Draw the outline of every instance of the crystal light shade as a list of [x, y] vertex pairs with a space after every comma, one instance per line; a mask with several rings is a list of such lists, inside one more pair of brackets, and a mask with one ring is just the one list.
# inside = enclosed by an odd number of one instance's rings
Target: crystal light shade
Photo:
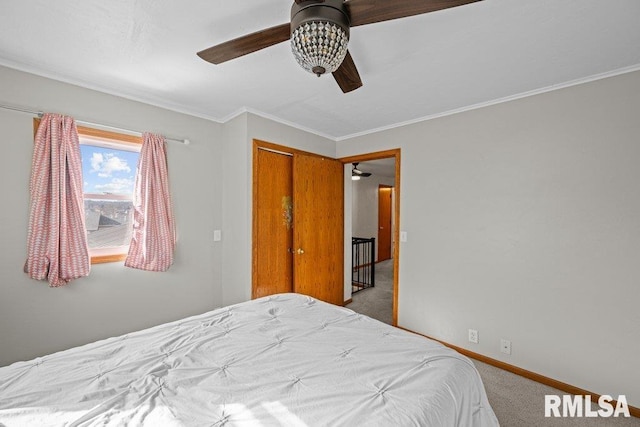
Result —
[[319, 76], [328, 72], [330, 73], [336, 71], [346, 56], [349, 37], [347, 32], [340, 26], [334, 23], [319, 21], [303, 22], [292, 32], [291, 41], [292, 50], [295, 57], [300, 66], [306, 70]]

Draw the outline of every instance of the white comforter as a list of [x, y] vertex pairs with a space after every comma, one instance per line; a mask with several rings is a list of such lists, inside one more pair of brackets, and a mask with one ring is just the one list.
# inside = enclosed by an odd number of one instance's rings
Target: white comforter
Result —
[[381, 323], [365, 316], [300, 295], [282, 294], [235, 305], [160, 326], [0, 368], [0, 424], [8, 427], [64, 425], [237, 426], [495, 426], [498, 422], [487, 400], [482, 382], [473, 364], [465, 357], [435, 342]]

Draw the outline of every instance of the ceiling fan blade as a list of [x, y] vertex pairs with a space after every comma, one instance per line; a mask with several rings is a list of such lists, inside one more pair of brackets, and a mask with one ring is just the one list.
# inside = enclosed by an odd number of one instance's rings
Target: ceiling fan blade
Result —
[[416, 15], [427, 13], [476, 2], [482, 0], [396, 0], [392, 1], [386, 0], [347, 0], [345, 4], [349, 13], [352, 27], [401, 18]]
[[347, 53], [342, 63], [337, 70], [332, 73], [336, 81], [344, 93], [350, 92], [362, 86], [363, 84], [360, 77], [354, 62], [348, 50]]
[[266, 29], [234, 39], [198, 52], [197, 55], [206, 61], [216, 64], [220, 64], [230, 60], [265, 48], [285, 41], [290, 39], [290, 24], [288, 23]]

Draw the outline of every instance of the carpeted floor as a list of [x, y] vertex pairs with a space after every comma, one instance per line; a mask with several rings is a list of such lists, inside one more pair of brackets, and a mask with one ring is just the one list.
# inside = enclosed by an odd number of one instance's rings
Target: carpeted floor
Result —
[[393, 259], [380, 262], [375, 265], [375, 287], [366, 289], [354, 293], [352, 297], [353, 302], [346, 306], [348, 308], [388, 324], [392, 324], [393, 286]]
[[[640, 427], [640, 418], [544, 418], [544, 396], [550, 394], [562, 396], [566, 393], [478, 361], [473, 360], [483, 380], [488, 397], [501, 426], [508, 427], [583, 427]], [[376, 319], [388, 324], [392, 324], [393, 276], [393, 259], [376, 264], [376, 282], [374, 287], [353, 294], [352, 303], [346, 306], [355, 311]]]
[[[501, 425], [505, 427], [528, 427], [532, 426], [557, 427], [640, 427], [640, 418], [631, 417], [607, 418], [544, 418], [544, 401], [545, 395], [549, 394], [562, 396], [567, 393], [561, 391], [475, 360], [473, 360], [482, 378], [491, 405]], [[597, 406], [592, 406], [593, 410], [597, 410]]]

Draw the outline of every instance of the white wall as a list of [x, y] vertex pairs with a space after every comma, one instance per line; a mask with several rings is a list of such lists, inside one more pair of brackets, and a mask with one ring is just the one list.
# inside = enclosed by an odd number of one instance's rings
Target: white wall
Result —
[[246, 167], [251, 155], [251, 146], [246, 143], [247, 133], [247, 115], [243, 114], [225, 124], [223, 134], [223, 194], [222, 203], [224, 228], [222, 233], [223, 253], [222, 291], [224, 306], [251, 299], [251, 227], [250, 204], [251, 170]]
[[[408, 241], [400, 246], [399, 325], [468, 349], [600, 394], [626, 395], [631, 405], [640, 406], [640, 383], [636, 375], [639, 350], [640, 312], [637, 305], [640, 279], [640, 138], [640, 71], [349, 140], [337, 143], [339, 157], [402, 147], [400, 228], [408, 232]], [[513, 353], [510, 357], [499, 352], [500, 337], [512, 340]], [[476, 345], [467, 342], [467, 329], [479, 329], [480, 343]]]
[[[148, 130], [175, 137], [189, 137], [190, 146], [168, 143], [169, 169], [178, 233], [175, 263], [167, 273], [149, 273], [126, 268], [120, 263], [94, 265], [90, 277], [77, 280], [64, 288], [50, 289], [47, 284], [29, 280], [22, 270], [26, 254], [26, 236], [29, 201], [28, 190], [33, 136], [32, 115], [0, 109], [0, 123], [4, 138], [1, 165], [5, 200], [0, 231], [4, 245], [0, 252], [0, 366], [187, 316], [251, 298], [251, 221], [252, 139], [256, 138], [335, 158], [335, 143], [324, 138], [250, 114], [242, 114], [224, 125], [2, 67], [0, 67], [0, 103], [72, 115], [81, 120], [141, 131]], [[213, 243], [214, 229], [222, 229], [222, 243]]]
[[[251, 146], [253, 137], [335, 158], [402, 147], [401, 227], [408, 232], [408, 241], [401, 244], [399, 308], [399, 325], [598, 393], [627, 394], [631, 405], [640, 406], [640, 386], [634, 376], [639, 350], [640, 311], [637, 307], [640, 242], [640, 167], [639, 72], [625, 75], [340, 142], [336, 145], [331, 141], [248, 113], [222, 125], [0, 67], [0, 101], [73, 115], [86, 120], [192, 139], [192, 146], [169, 145], [169, 165], [179, 237], [175, 264], [168, 273], [151, 273], [127, 269], [120, 264], [95, 265], [90, 276], [58, 290], [27, 278], [22, 269], [26, 252], [29, 171], [33, 136], [30, 115], [0, 110], [4, 152], [0, 159], [4, 200], [0, 228], [3, 245], [0, 254], [0, 365], [28, 358], [248, 299], [251, 287]], [[501, 355], [498, 345], [502, 336], [513, 341], [513, 355]], [[465, 341], [468, 327], [480, 330], [480, 344], [472, 345]], [[223, 229], [223, 240], [219, 245], [212, 242], [213, 229]]]
[[0, 102], [71, 115], [82, 120], [107, 124], [127, 129], [155, 131], [170, 136], [190, 138], [192, 144], [188, 146], [168, 142], [168, 163], [178, 235], [174, 266], [166, 273], [146, 272], [125, 268], [122, 263], [94, 265], [90, 277], [77, 280], [62, 288], [49, 288], [47, 283], [30, 280], [22, 270], [26, 257], [26, 239], [29, 211], [29, 181], [33, 140], [32, 115], [0, 109], [0, 128], [2, 132], [2, 154], [0, 158], [0, 168], [3, 199], [0, 226], [0, 366], [18, 360], [22, 360], [209, 310], [222, 304], [221, 268], [222, 246], [212, 242], [213, 229], [222, 228], [222, 151], [221, 146], [222, 126], [212, 122], [16, 71], [0, 66]]

